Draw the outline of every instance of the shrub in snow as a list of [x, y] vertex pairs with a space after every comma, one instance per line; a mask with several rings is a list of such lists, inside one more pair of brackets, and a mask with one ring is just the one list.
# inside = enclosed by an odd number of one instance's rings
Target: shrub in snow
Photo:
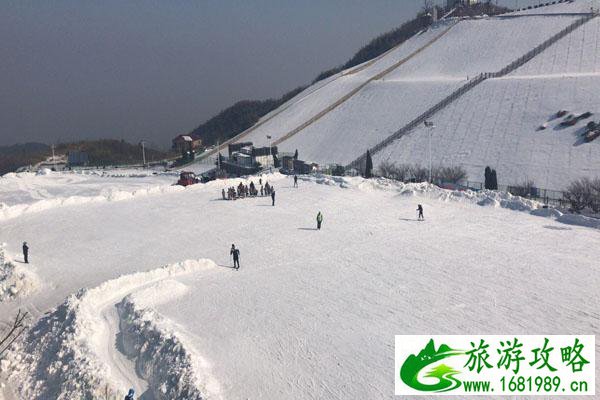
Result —
[[439, 181], [437, 180], [447, 183], [452, 183], [456, 184], [463, 180], [467, 179], [467, 172], [462, 166], [444, 167], [440, 166], [435, 168], [432, 174], [435, 181]]
[[385, 161], [380, 164], [378, 170], [379, 176], [390, 179], [397, 180], [402, 182], [406, 182], [410, 180], [412, 172], [411, 170], [411, 166], [406, 164], [397, 164], [390, 162]]
[[600, 178], [591, 179], [587, 178], [582, 178], [571, 183], [568, 188], [564, 196], [570, 204], [573, 211], [578, 213], [588, 208], [595, 213], [600, 212]]

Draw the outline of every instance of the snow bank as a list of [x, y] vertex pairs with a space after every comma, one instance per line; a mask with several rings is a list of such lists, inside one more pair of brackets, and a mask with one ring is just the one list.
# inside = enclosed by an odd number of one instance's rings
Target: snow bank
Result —
[[184, 335], [167, 320], [163, 318], [155, 311], [151, 307], [156, 305], [157, 292], [168, 294], [162, 300], [172, 300], [173, 296], [181, 296], [190, 289], [181, 283], [174, 281], [160, 282], [160, 287], [152, 287], [128, 296], [118, 305], [124, 352], [131, 358], [136, 359], [136, 369], [150, 384], [155, 399], [188, 399], [192, 400], [218, 397], [220, 386], [210, 373], [210, 367], [209, 363], [193, 351], [193, 346], [187, 346]]
[[97, 196], [80, 196], [58, 197], [40, 200], [31, 204], [17, 204], [12, 206], [8, 206], [4, 203], [0, 203], [0, 221], [6, 220], [18, 217], [24, 214], [35, 212], [40, 212], [59, 207], [101, 202], [109, 201], [108, 202], [128, 200], [137, 197], [178, 192], [186, 189], [180, 186], [156, 186], [154, 187], [139, 189], [134, 191], [112, 190]]
[[565, 214], [555, 219], [559, 222], [566, 224], [573, 225], [582, 226], [590, 228], [600, 229], [600, 219], [588, 217], [581, 215], [569, 214]]
[[[152, 271], [136, 273], [108, 281], [93, 289], [83, 289], [78, 293], [67, 298], [64, 303], [38, 321], [27, 333], [23, 339], [13, 346], [7, 357], [9, 377], [19, 390], [21, 398], [42, 399], [105, 398], [106, 394], [123, 397], [128, 387], [122, 387], [121, 382], [113, 377], [110, 366], [102, 361], [106, 346], [102, 346], [106, 341], [107, 328], [101, 310], [113, 306], [133, 291], [149, 286], [163, 280], [212, 268], [216, 265], [210, 260], [198, 260], [169, 265]], [[193, 393], [189, 381], [172, 379], [163, 383], [164, 393]], [[172, 333], [159, 334], [159, 330], [155, 328], [153, 338], [158, 341], [163, 340], [162, 348], [176, 350], [175, 339]], [[135, 319], [128, 309], [135, 313], [136, 309], [124, 307], [124, 315], [133, 317], [126, 323], [133, 326], [144, 318], [140, 313]], [[170, 361], [171, 353], [154, 353], [156, 365]], [[189, 377], [195, 376], [193, 370], [183, 360], [179, 360], [178, 368], [189, 367], [184, 371], [179, 371]], [[187, 398], [185, 397], [164, 397], [157, 393], [159, 398]], [[183, 349], [177, 348], [180, 355], [186, 353]], [[157, 382], [150, 382], [153, 388], [157, 386]], [[195, 393], [201, 393], [197, 386]], [[114, 343], [115, 338], [107, 338]], [[151, 332], [149, 326], [146, 334]], [[156, 342], [155, 346], [162, 346]]]
[[21, 298], [37, 291], [41, 285], [39, 278], [36, 273], [31, 270], [31, 267], [26, 267], [20, 264], [16, 264], [9, 259], [4, 250], [5, 244], [0, 244], [0, 302]]

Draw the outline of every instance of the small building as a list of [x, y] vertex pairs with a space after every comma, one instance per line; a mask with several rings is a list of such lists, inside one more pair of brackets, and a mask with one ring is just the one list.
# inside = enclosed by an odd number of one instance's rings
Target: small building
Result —
[[237, 143], [233, 143], [228, 145], [228, 153], [230, 158], [232, 157], [233, 153], [241, 151], [244, 148], [250, 148], [254, 145], [253, 144], [252, 142], [241, 142]]
[[87, 153], [82, 151], [70, 151], [68, 154], [68, 165], [71, 166], [87, 166], [89, 163], [89, 158]]
[[194, 151], [198, 149], [202, 146], [202, 140], [198, 137], [191, 135], [179, 135], [172, 140], [172, 148], [179, 153], [190, 152]]
[[276, 146], [270, 148], [266, 147], [257, 148], [253, 147], [251, 154], [254, 162], [259, 164], [264, 167], [269, 166], [274, 166], [274, 157], [276, 157], [278, 153], [278, 150]]

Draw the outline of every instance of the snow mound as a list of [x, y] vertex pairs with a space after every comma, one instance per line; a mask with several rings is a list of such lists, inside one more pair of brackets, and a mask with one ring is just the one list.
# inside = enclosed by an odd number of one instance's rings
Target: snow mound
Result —
[[557, 221], [565, 224], [581, 226], [591, 228], [600, 229], [600, 219], [588, 217], [582, 215], [568, 214], [564, 214], [556, 219]]
[[39, 278], [30, 268], [13, 262], [6, 256], [4, 249], [4, 244], [0, 244], [0, 302], [22, 298], [37, 291], [41, 285]]
[[564, 214], [561, 212], [553, 208], [541, 208], [531, 211], [531, 215], [549, 218], [553, 218], [556, 219], [562, 216]]
[[97, 196], [80, 196], [58, 197], [40, 200], [30, 204], [17, 204], [12, 206], [0, 205], [0, 221], [6, 220], [18, 217], [24, 214], [46, 211], [54, 208], [93, 203], [122, 201], [145, 196], [172, 193], [184, 190], [186, 188], [179, 186], [156, 186], [134, 191], [112, 190]]
[[[154, 295], [159, 297], [171, 294], [156, 292], [156, 283], [164, 280], [213, 268], [215, 264], [208, 260], [198, 260], [169, 265], [152, 271], [135, 273], [111, 280], [91, 289], [83, 289], [78, 293], [67, 298], [64, 303], [42, 318], [13, 347], [7, 356], [9, 377], [17, 386], [21, 398], [42, 399], [102, 398], [108, 393], [123, 397], [128, 387], [121, 387], [121, 382], [112, 376], [110, 366], [103, 362], [103, 346], [98, 345], [106, 341], [103, 335], [107, 332], [100, 310], [114, 305], [134, 291], [153, 285]], [[142, 308], [135, 308], [135, 297], [130, 297], [121, 303], [124, 319], [120, 322], [128, 331], [129, 343], [149, 343], [146, 347], [140, 347], [144, 355], [152, 354], [155, 359], [151, 362], [166, 369], [156, 368], [161, 372], [177, 372], [182, 379], [178, 380], [167, 373], [151, 375], [168, 378], [168, 382], [149, 382], [153, 388], [160, 387], [162, 391], [154, 393], [157, 399], [187, 398], [196, 399], [192, 394], [199, 394], [203, 387], [196, 383], [206, 375], [196, 374], [191, 357], [177, 357], [187, 354], [173, 332], [162, 332], [157, 321], [154, 325], [148, 322], [157, 320], [157, 316]], [[150, 335], [154, 342], [146, 341], [150, 336], [134, 339], [131, 335], [135, 332]], [[171, 396], [170, 393], [189, 393], [190, 397]], [[177, 363], [170, 368], [166, 365], [176, 359]], [[159, 348], [168, 352], [162, 353], [152, 350]], [[163, 286], [170, 289], [174, 285]]]
[[160, 287], [152, 287], [128, 296], [118, 305], [123, 343], [124, 352], [131, 358], [136, 359], [136, 369], [151, 385], [151, 389], [156, 399], [181, 399], [200, 400], [204, 398], [217, 398], [220, 391], [220, 386], [210, 373], [210, 364], [192, 350], [193, 346], [186, 346], [185, 335], [180, 332], [182, 328], [177, 328], [151, 308], [156, 305], [157, 291], [169, 294], [162, 300], [172, 300], [172, 295], [181, 296], [189, 290], [187, 286], [175, 281], [160, 282]]
[[51, 174], [52, 171], [50, 169], [46, 168], [41, 168], [43, 169], [38, 170], [36, 174], [40, 176], [47, 175]]

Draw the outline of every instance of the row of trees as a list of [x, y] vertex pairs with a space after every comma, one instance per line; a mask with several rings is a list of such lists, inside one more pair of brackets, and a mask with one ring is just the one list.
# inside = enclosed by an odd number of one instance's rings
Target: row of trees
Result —
[[[428, 180], [429, 176], [429, 169], [416, 164], [398, 164], [391, 162], [383, 162], [378, 166], [378, 171], [380, 176], [404, 182], [414, 181], [417, 182], [424, 182]], [[431, 170], [432, 180], [455, 184], [467, 179], [467, 173], [463, 167], [459, 166], [446, 167], [442, 166], [436, 166]]]
[[[87, 153], [90, 165], [98, 166], [140, 164], [142, 160], [141, 150], [139, 145], [129, 143], [123, 140], [111, 139], [103, 139], [99, 140], [90, 140], [71, 143], [65, 143], [57, 145], [56, 150], [57, 154], [65, 154], [72, 151], [82, 151]], [[165, 159], [168, 155], [167, 153], [145, 147], [146, 161], [155, 161]]]

